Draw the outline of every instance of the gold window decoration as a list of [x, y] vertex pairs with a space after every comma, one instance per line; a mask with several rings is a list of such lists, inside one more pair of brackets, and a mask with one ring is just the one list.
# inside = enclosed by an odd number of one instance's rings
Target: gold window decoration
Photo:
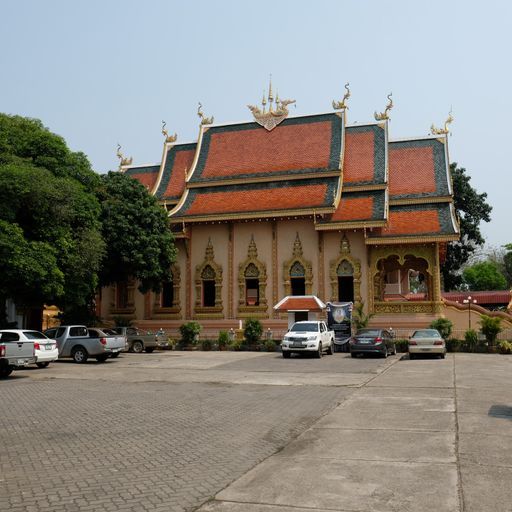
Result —
[[331, 299], [331, 301], [338, 301], [339, 293], [339, 277], [353, 277], [353, 287], [354, 301], [355, 305], [359, 304], [362, 300], [361, 293], [361, 265], [360, 260], [353, 257], [351, 253], [350, 242], [344, 233], [340, 242], [340, 248], [338, 257], [330, 262]]
[[268, 305], [266, 295], [267, 277], [266, 268], [266, 264], [258, 259], [257, 247], [253, 236], [251, 236], [246, 259], [240, 263], [238, 275], [239, 291], [239, 295], [238, 316], [242, 318], [252, 317], [257, 318], [268, 318]]
[[283, 263], [284, 295], [292, 295], [292, 279], [304, 279], [304, 289], [305, 295], [312, 295], [312, 285], [313, 279], [312, 264], [304, 258], [302, 244], [298, 232], [297, 232], [293, 247], [292, 257]]
[[[196, 291], [195, 308], [195, 318], [223, 318], [222, 289], [222, 269], [221, 265], [215, 262], [214, 251], [210, 237], [205, 250], [205, 255], [204, 260], [201, 264], [196, 266], [195, 279]], [[210, 299], [210, 292], [212, 295], [212, 305], [205, 305], [205, 298]]]

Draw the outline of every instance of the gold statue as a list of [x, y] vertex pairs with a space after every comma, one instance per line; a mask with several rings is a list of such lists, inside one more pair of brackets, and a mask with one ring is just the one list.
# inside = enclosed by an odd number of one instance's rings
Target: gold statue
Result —
[[448, 117], [444, 124], [444, 128], [436, 128], [434, 124], [432, 124], [430, 129], [432, 135], [439, 135], [448, 134], [449, 130], [448, 125], [452, 123], [454, 119], [452, 115], [452, 110], [450, 110]]
[[[288, 105], [295, 103], [295, 100], [288, 100], [290, 99], [281, 100], [276, 93], [275, 103], [272, 91], [272, 83], [270, 78], [269, 86], [268, 103], [269, 107], [267, 112], [266, 109], [267, 101], [264, 91], [262, 102], [261, 101], [262, 108], [252, 105], [246, 105], [252, 113], [255, 121], [270, 132], [273, 129], [283, 121], [289, 114]], [[275, 104], [275, 110], [274, 107], [274, 102]]]
[[348, 105], [347, 107], [346, 102], [350, 97], [351, 95], [349, 87], [349, 83], [347, 82], [344, 87], [346, 89], [346, 93], [344, 95], [342, 100], [341, 101], [337, 101], [333, 100], [332, 105], [333, 109], [336, 110], [343, 110], [348, 109]]
[[124, 157], [124, 155], [120, 152], [122, 146], [118, 143], [117, 147], [117, 151], [116, 156], [120, 159], [119, 170], [123, 169], [122, 168], [122, 167], [131, 165], [133, 160], [132, 157], [128, 158]]
[[384, 112], [380, 113], [375, 112], [374, 114], [375, 120], [379, 121], [383, 120], [387, 120], [391, 117], [389, 117], [389, 112], [393, 107], [394, 105], [392, 99], [392, 92], [387, 96], [388, 100], [389, 100]]
[[172, 143], [176, 141], [177, 139], [177, 133], [174, 133], [174, 135], [169, 136], [168, 132], [165, 127], [166, 127], [166, 122], [162, 120], [162, 134], [164, 135], [166, 144], [167, 143]]
[[202, 111], [202, 105], [199, 101], [198, 106], [197, 115], [199, 116], [201, 120], [200, 124], [203, 125], [209, 125], [213, 123], [214, 119], [214, 117], [206, 117]]

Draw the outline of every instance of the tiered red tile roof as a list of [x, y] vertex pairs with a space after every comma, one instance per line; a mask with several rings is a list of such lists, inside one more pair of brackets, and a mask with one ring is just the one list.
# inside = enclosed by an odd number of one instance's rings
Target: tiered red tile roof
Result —
[[149, 187], [160, 201], [177, 205], [169, 212], [171, 223], [183, 223], [294, 216], [313, 218], [317, 230], [330, 230], [372, 228], [366, 233], [367, 243], [402, 243], [415, 240], [444, 242], [458, 238], [458, 225], [454, 216], [451, 181], [446, 146], [446, 135], [388, 142], [387, 121], [346, 127], [343, 113], [334, 113], [288, 118], [269, 132], [255, 122], [202, 126], [197, 144], [169, 144], [161, 166], [131, 167], [125, 172]]

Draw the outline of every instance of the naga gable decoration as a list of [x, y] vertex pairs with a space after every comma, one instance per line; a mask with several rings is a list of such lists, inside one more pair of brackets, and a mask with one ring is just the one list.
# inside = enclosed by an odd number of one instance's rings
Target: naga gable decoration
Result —
[[295, 103], [295, 100], [280, 100], [277, 93], [275, 100], [275, 110], [274, 107], [274, 100], [271, 80], [269, 86], [268, 102], [269, 106], [268, 111], [266, 111], [267, 100], [264, 92], [262, 102], [262, 108], [252, 105], [247, 105], [251, 111], [256, 122], [268, 131], [272, 130], [288, 117], [289, 113], [287, 106]]

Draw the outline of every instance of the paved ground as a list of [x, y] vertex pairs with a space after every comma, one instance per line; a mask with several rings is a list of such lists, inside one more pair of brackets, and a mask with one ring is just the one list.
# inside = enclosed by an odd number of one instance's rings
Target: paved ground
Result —
[[282, 359], [278, 354], [168, 352], [148, 354], [129, 354], [103, 364], [92, 361], [83, 366], [61, 361], [44, 370], [25, 370], [0, 383], [0, 511], [186, 511], [198, 509], [211, 512], [397, 511], [512, 512], [512, 423], [511, 358], [506, 356], [457, 354], [446, 359], [350, 359], [344, 353], [317, 359], [303, 358]]

